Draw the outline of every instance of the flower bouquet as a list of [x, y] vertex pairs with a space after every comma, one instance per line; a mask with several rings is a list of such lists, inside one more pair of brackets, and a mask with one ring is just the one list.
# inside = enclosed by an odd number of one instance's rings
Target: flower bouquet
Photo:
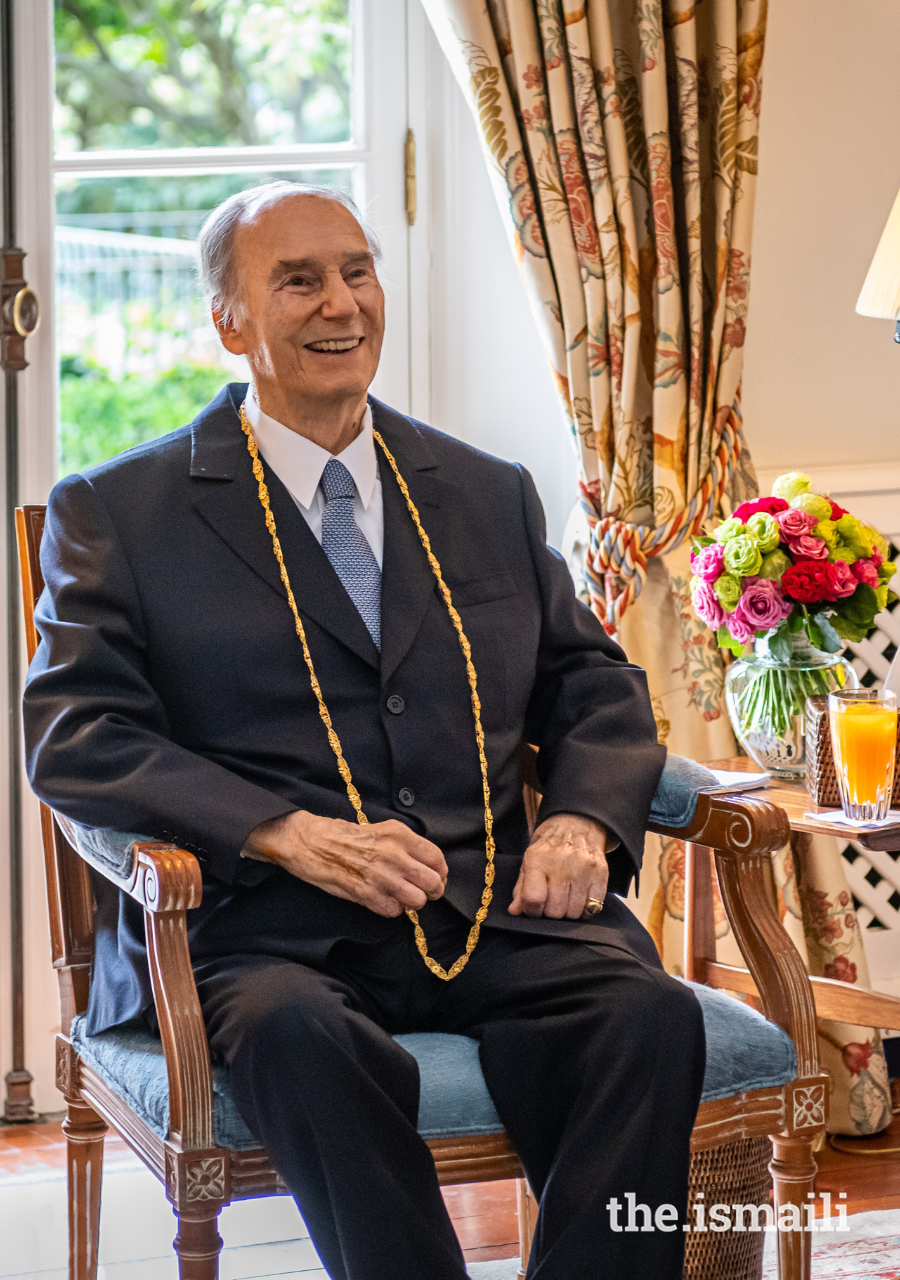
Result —
[[[718, 644], [745, 660], [730, 667], [726, 683], [726, 698], [735, 732], [745, 749], [762, 765], [783, 776], [802, 776], [804, 707], [807, 696], [828, 693], [857, 680], [852, 668], [839, 655], [845, 642], [865, 639], [878, 612], [896, 597], [888, 586], [894, 572], [886, 539], [827, 497], [814, 492], [809, 476], [794, 471], [777, 478], [771, 496], [744, 503], [709, 536], [695, 538], [691, 559], [691, 593], [695, 613], [716, 635]], [[756, 653], [747, 659], [754, 640]]]

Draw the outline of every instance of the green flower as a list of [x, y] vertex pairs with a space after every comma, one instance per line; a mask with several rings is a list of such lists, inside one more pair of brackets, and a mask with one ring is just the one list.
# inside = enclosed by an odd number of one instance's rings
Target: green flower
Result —
[[851, 563], [860, 558], [870, 558], [873, 549], [872, 531], [867, 529], [858, 519], [848, 513], [835, 522], [829, 519], [819, 521], [815, 531], [826, 543], [829, 549], [829, 557], [832, 561], [841, 560]]
[[731, 539], [746, 533], [746, 527], [735, 517], [730, 517], [721, 523], [714, 532], [713, 537], [720, 543], [725, 543]]
[[782, 575], [792, 562], [786, 553], [780, 550], [775, 550], [764, 556], [761, 566], [757, 576], [780, 583]]
[[760, 550], [763, 554], [773, 551], [778, 545], [780, 541], [780, 528], [773, 516], [764, 512], [757, 512], [747, 520], [747, 531], [756, 537]]
[[875, 589], [875, 593], [879, 611], [884, 610], [888, 602], [889, 588], [886, 582]]
[[731, 538], [724, 544], [724, 567], [728, 573], [741, 577], [757, 575], [762, 563], [762, 555], [756, 538], [751, 534], [743, 534]]
[[741, 595], [741, 584], [739, 578], [723, 573], [713, 584], [713, 589], [723, 608], [729, 613], [733, 612]]
[[820, 521], [831, 518], [832, 502], [827, 498], [808, 492], [797, 494], [790, 502], [791, 507], [802, 511]]
[[790, 503], [798, 494], [811, 491], [811, 481], [809, 476], [800, 472], [788, 472], [777, 478], [772, 487], [772, 495]]

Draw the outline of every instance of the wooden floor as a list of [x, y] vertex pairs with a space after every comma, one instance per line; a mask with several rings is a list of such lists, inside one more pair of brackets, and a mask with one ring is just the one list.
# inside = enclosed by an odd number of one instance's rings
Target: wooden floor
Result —
[[[876, 1209], [900, 1208], [900, 1116], [896, 1116], [888, 1132], [874, 1139], [836, 1139], [845, 1150], [827, 1148], [817, 1154], [819, 1169], [817, 1190], [831, 1192], [833, 1205], [844, 1192], [850, 1213]], [[468, 1261], [483, 1261], [518, 1256], [518, 1242], [514, 1181], [455, 1186], [444, 1190], [445, 1200]], [[0, 1124], [0, 1180], [29, 1171], [37, 1173], [43, 1168], [57, 1172], [65, 1168], [65, 1142], [59, 1122], [14, 1126]], [[121, 1138], [111, 1135], [106, 1142], [106, 1168], [134, 1160]]]

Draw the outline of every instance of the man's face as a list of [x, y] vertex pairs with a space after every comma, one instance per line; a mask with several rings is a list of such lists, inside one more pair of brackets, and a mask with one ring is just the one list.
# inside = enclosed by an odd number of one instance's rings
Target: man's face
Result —
[[285, 198], [236, 231], [234, 264], [239, 293], [239, 317], [231, 327], [219, 329], [227, 349], [247, 356], [256, 378], [274, 380], [284, 394], [339, 402], [364, 395], [376, 372], [384, 332], [384, 297], [362, 229], [348, 210], [332, 200], [304, 195]]

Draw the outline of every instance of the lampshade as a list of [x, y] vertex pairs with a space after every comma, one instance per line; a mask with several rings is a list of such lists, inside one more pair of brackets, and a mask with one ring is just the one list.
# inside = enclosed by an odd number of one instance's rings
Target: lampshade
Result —
[[856, 305], [856, 312], [864, 316], [892, 319], [900, 318], [900, 193], [898, 193], [875, 253]]

